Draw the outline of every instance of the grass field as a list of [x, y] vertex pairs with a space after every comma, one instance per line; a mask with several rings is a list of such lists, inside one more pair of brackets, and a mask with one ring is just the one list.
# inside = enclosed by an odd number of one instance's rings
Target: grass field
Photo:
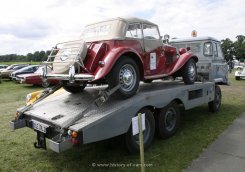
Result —
[[0, 62], [0, 65], [5, 65], [18, 64], [28, 64], [37, 65], [42, 63], [40, 62]]
[[[8, 122], [13, 119], [17, 108], [23, 105], [25, 96], [28, 93], [40, 89], [40, 87], [34, 87], [12, 83], [11, 81], [4, 80], [0, 86], [0, 167], [0, 171], [28, 171], [32, 172], [61, 171], [140, 171], [138, 164], [140, 163], [139, 156], [135, 156], [129, 155], [122, 145], [121, 137], [86, 145], [76, 148], [71, 149], [63, 153], [58, 154], [49, 150], [38, 150], [33, 147], [36, 137], [35, 133], [30, 129], [26, 128], [14, 131], [10, 130]], [[223, 97], [221, 111], [215, 114], [208, 112], [208, 107], [205, 105], [182, 113], [182, 118], [181, 127], [173, 138], [165, 140], [160, 140], [155, 137], [153, 145], [145, 154], [146, 171], [150, 171], [179, 172], [186, 168], [191, 164], [192, 160], [198, 157], [200, 153], [226, 129], [245, 109], [244, 103], [245, 99], [245, 81], [238, 81], [234, 80], [234, 72], [230, 78], [231, 86], [221, 86]], [[105, 166], [110, 165], [110, 167], [100, 167]]]

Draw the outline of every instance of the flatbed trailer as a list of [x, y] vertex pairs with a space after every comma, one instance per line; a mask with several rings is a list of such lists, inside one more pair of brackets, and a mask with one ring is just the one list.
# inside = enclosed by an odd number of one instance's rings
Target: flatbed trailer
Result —
[[111, 95], [106, 102], [103, 96], [99, 98], [102, 103], [98, 103], [98, 97], [102, 89], [107, 89], [103, 86], [91, 87], [87, 87], [82, 93], [76, 94], [69, 93], [62, 89], [56, 91], [40, 101], [27, 108], [23, 107], [17, 110], [17, 118], [9, 123], [12, 129], [16, 129], [26, 127], [30, 128], [37, 132], [37, 142], [33, 145], [37, 148], [42, 148], [46, 149], [46, 137], [48, 140], [50, 149], [56, 152], [62, 152], [72, 147], [77, 144], [85, 144], [107, 139], [124, 134], [125, 136], [125, 142], [130, 152], [134, 153], [139, 151], [139, 143], [138, 135], [132, 136], [132, 119], [139, 113], [145, 114], [145, 129], [143, 134], [144, 138], [144, 148], [146, 149], [151, 145], [155, 132], [161, 138], [167, 138], [173, 135], [177, 130], [179, 126], [180, 116], [180, 105], [186, 110], [205, 104], [208, 104], [211, 111], [215, 112], [219, 110], [221, 105], [221, 92], [219, 87], [213, 82], [199, 82], [192, 85], [186, 85], [182, 82], [174, 81], [167, 81], [157, 80], [150, 84], [141, 83], [138, 93], [134, 96], [125, 100], [121, 100]]

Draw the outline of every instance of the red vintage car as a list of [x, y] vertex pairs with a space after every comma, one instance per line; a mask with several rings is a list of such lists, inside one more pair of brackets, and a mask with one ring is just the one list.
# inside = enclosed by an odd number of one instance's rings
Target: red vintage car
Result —
[[63, 84], [64, 89], [73, 93], [81, 91], [85, 88], [87, 83], [107, 83], [110, 89], [120, 84], [120, 88], [114, 93], [123, 98], [127, 98], [132, 96], [137, 92], [140, 81], [149, 82], [155, 79], [160, 79], [170, 76], [177, 77], [182, 76], [185, 84], [194, 84], [196, 77], [196, 63], [199, 59], [190, 52], [186, 52], [184, 48], [177, 52], [177, 49], [167, 44], [163, 44], [162, 38], [157, 25], [144, 19], [132, 18], [115, 18], [86, 26], [83, 32], [80, 40], [61, 43], [57, 44], [52, 50], [50, 55], [46, 63], [48, 68], [52, 68], [53, 73], [45, 72], [44, 77], [61, 80]]
[[22, 84], [27, 84], [38, 85], [42, 85], [44, 87], [48, 87], [50, 85], [54, 85], [59, 83], [59, 80], [55, 79], [48, 79], [47, 82], [43, 82], [42, 78], [43, 68], [45, 67], [39, 67], [37, 71], [33, 73], [29, 74], [25, 74], [17, 75], [16, 77], [16, 81], [21, 83]]

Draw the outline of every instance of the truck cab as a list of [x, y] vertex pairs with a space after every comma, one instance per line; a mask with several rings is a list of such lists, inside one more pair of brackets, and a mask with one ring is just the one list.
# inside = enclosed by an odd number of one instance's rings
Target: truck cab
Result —
[[220, 41], [212, 37], [191, 37], [193, 38], [179, 39], [173, 39], [169, 42], [172, 46], [176, 47], [177, 50], [184, 47], [188, 50], [186, 51], [192, 51], [198, 58], [199, 59], [197, 65], [198, 80], [201, 81], [213, 81], [217, 84], [228, 84], [228, 68], [222, 52]]

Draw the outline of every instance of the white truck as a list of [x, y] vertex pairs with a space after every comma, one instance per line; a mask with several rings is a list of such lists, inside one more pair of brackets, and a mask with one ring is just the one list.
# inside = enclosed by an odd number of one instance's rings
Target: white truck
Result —
[[150, 84], [141, 83], [138, 93], [134, 96], [125, 100], [117, 99], [112, 95], [119, 87], [108, 90], [105, 86], [87, 87], [83, 93], [72, 94], [61, 89], [62, 85], [58, 85], [53, 88], [49, 88], [39, 93], [33, 93], [28, 95], [28, 100], [34, 100], [32, 103], [18, 109], [14, 120], [10, 121], [10, 125], [12, 129], [17, 129], [25, 127], [29, 127], [37, 133], [37, 142], [33, 145], [37, 148], [42, 148], [46, 149], [46, 137], [48, 140], [50, 149], [56, 152], [62, 152], [78, 144], [86, 144], [110, 138], [124, 134], [125, 141], [128, 149], [131, 153], [139, 152], [139, 136], [132, 134], [132, 119], [139, 113], [145, 114], [145, 129], [143, 133], [144, 149], [149, 148], [156, 134], [161, 138], [168, 138], [175, 134], [180, 124], [180, 107], [186, 110], [196, 107], [203, 104], [208, 104], [210, 111], [215, 112], [219, 111], [221, 104], [221, 92], [220, 87], [213, 82], [197, 82], [192, 85], [186, 85], [180, 81], [167, 81], [157, 80]]
[[177, 50], [181, 48], [185, 48], [188, 50], [193, 52], [198, 58], [197, 66], [198, 80], [203, 81], [209, 81], [214, 82], [218, 84], [223, 84], [227, 85], [228, 83], [228, 67], [223, 55], [220, 42], [215, 38], [205, 36], [207, 37], [195, 37], [187, 38], [179, 39], [181, 38], [171, 39], [170, 44], [175, 47], [176, 47]]

